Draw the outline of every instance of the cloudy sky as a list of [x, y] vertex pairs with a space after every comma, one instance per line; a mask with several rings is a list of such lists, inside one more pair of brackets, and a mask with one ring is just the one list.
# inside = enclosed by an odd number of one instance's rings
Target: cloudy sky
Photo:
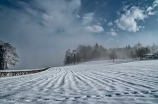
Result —
[[158, 44], [158, 0], [0, 0], [0, 40], [13, 44], [16, 48], [20, 58], [20, 61], [16, 67], [16, 69], [37, 68], [45, 67], [50, 66], [58, 66], [63, 65], [64, 54], [67, 49], [74, 49], [80, 44], [90, 45], [94, 45], [96, 42], [108, 48], [111, 47], [119, 47], [124, 46], [129, 44], [133, 45], [139, 42], [145, 45], [150, 45], [153, 43]]

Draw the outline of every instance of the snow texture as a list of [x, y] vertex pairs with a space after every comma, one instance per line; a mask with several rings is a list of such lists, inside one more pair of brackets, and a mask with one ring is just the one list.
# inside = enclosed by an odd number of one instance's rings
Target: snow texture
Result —
[[113, 63], [109, 61], [96, 61], [84, 63], [78, 65], [72, 66], [57, 67], [51, 68], [46, 71], [38, 73], [28, 75], [12, 77], [8, 78], [0, 78], [0, 104], [158, 104], [158, 60], [152, 61], [147, 61], [127, 62], [117, 61]]

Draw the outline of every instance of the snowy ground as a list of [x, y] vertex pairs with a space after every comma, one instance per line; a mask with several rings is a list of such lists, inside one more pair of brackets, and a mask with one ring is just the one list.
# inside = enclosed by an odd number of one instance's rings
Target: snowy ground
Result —
[[51, 68], [46, 71], [34, 74], [14, 77], [8, 78], [0, 78], [0, 104], [64, 104], [106, 104], [158, 104], [158, 61], [157, 60], [153, 61], [141, 61], [125, 63], [121, 61], [114, 63], [107, 61], [98, 61], [83, 63], [78, 65], [72, 66], [59, 67]]

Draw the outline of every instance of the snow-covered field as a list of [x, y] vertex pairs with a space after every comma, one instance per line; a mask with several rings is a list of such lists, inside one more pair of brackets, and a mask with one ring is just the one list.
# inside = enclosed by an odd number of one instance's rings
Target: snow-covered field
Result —
[[158, 104], [158, 61], [157, 60], [153, 61], [148, 61], [126, 62], [118, 61], [114, 63], [107, 61], [97, 61], [84, 63], [77, 65], [73, 66], [57, 67], [51, 68], [46, 71], [34, 74], [14, 77], [8, 78], [0, 78], [0, 104], [66, 104], [124, 104]]

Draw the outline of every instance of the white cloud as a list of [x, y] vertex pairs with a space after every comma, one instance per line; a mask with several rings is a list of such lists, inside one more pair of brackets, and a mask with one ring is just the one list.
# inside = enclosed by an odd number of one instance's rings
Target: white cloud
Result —
[[154, 10], [158, 5], [158, 0], [155, 0], [152, 5], [153, 6], [149, 6], [147, 9], [148, 16], [149, 15], [155, 15], [157, 11], [155, 10], [154, 12]]
[[116, 39], [111, 38], [107, 39], [110, 41], [114, 41]]
[[81, 0], [71, 0], [73, 1], [69, 2], [69, 6], [68, 4], [69, 9], [73, 11], [77, 9], [81, 6]]
[[156, 11], [153, 11], [155, 7], [153, 5], [151, 8], [151, 6], [147, 8], [147, 11], [148, 15], [155, 15], [156, 13]]
[[153, 3], [153, 7], [157, 7], [158, 5], [158, 0], [155, 0]]
[[147, 12], [148, 12], [154, 9], [150, 6], [150, 7], [147, 8]]
[[86, 31], [94, 33], [99, 33], [104, 31], [103, 27], [102, 27], [98, 25], [95, 25], [91, 26], [87, 26], [85, 27]]
[[85, 25], [88, 24], [92, 22], [94, 17], [94, 13], [88, 13], [83, 16], [83, 21], [81, 22]]
[[104, 22], [107, 22], [106, 18], [105, 20], [104, 18]]
[[[100, 33], [104, 31], [103, 27], [102, 27], [100, 22], [99, 24], [99, 22], [94, 24], [94, 19], [95, 21], [94, 16], [96, 14], [92, 13], [88, 13], [83, 16], [82, 24], [83, 24], [86, 31], [92, 33]], [[102, 21], [102, 18], [101, 19]]]
[[115, 31], [112, 27], [111, 30], [111, 31]]
[[108, 32], [106, 33], [112, 36], [118, 36], [118, 35], [112, 27], [110, 32]]
[[79, 18], [80, 18], [80, 15], [77, 14], [76, 17]]
[[146, 27], [144, 26], [139, 26], [139, 29], [144, 29]]
[[46, 21], [50, 21], [53, 20], [53, 16], [52, 16], [45, 14], [44, 13], [43, 17]]
[[111, 36], [117, 36], [117, 33], [113, 31], [111, 32]]
[[155, 15], [156, 13], [156, 11], [152, 11], [154, 12], [148, 12], [148, 15]]
[[113, 26], [113, 23], [111, 21], [106, 25], [110, 26]]
[[126, 30], [130, 32], [135, 32], [139, 31], [139, 27], [137, 23], [137, 21], [141, 20], [145, 20], [143, 19], [147, 18], [147, 15], [145, 15], [144, 10], [138, 9], [140, 8], [133, 6], [135, 7], [131, 7], [128, 11], [127, 9], [124, 15], [123, 13], [120, 18], [115, 21], [115, 22], [117, 25], [117, 27], [123, 30]]

